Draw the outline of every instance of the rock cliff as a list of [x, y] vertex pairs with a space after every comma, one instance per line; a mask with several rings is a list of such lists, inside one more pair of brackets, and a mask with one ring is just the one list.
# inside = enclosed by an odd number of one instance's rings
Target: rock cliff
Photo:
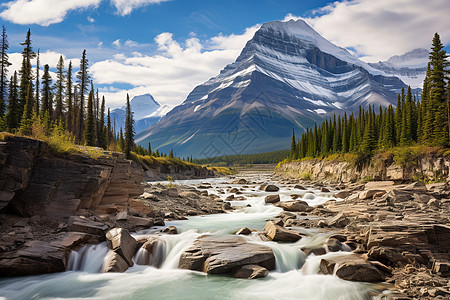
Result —
[[112, 204], [125, 210], [128, 206], [129, 200], [143, 193], [142, 180], [145, 175], [141, 166], [133, 161], [127, 160], [122, 153], [111, 153], [103, 152], [99, 158], [93, 158], [86, 155], [69, 155], [62, 157], [58, 157], [52, 154], [47, 144], [41, 141], [22, 137], [11, 137], [0, 143], [0, 209], [5, 209], [21, 216], [26, 217], [37, 215], [41, 217], [63, 220], [73, 215], [80, 209], [100, 210]]
[[450, 159], [436, 152], [420, 156], [412, 156], [403, 160], [398, 162], [391, 156], [376, 155], [372, 158], [360, 159], [359, 162], [352, 162], [340, 160], [326, 160], [314, 159], [290, 162], [280, 165], [276, 172], [278, 175], [296, 178], [303, 178], [307, 177], [313, 180], [323, 180], [331, 182], [354, 182], [362, 180], [385, 180], [402, 181], [425, 180], [437, 180], [442, 181], [449, 180]]

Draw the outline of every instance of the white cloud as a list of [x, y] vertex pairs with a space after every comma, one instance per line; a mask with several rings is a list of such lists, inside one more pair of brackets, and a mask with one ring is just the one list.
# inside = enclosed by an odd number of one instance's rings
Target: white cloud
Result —
[[7, 8], [0, 13], [0, 17], [10, 22], [23, 25], [28, 24], [38, 24], [43, 26], [47, 26], [56, 23], [62, 22], [69, 11], [74, 10], [92, 7], [97, 7], [102, 0], [15, 0], [2, 4]]
[[130, 93], [130, 97], [150, 92], [160, 104], [176, 105], [185, 100], [188, 94], [195, 86], [204, 82], [213, 76], [217, 75], [222, 68], [235, 60], [248, 40], [252, 38], [259, 25], [246, 29], [243, 35], [232, 35], [228, 36], [220, 35], [203, 42], [194, 37], [189, 38], [182, 44], [176, 41], [171, 33], [161, 33], [155, 39], [159, 53], [152, 55], [148, 55], [135, 51], [131, 55], [117, 54], [111, 59], [98, 62], [91, 66], [90, 71], [97, 84], [110, 85], [124, 83], [134, 86], [128, 90], [119, 90], [103, 89], [109, 107], [119, 107], [123, 105], [126, 93]]
[[[28, 24], [36, 24], [44, 26], [62, 22], [66, 16], [68, 12], [75, 10], [91, 8], [96, 8], [103, 0], [13, 0], [0, 5], [6, 8], [0, 13], [0, 17], [15, 24], [27, 25]], [[111, 4], [116, 8], [117, 14], [124, 16], [130, 14], [132, 10], [143, 6], [165, 2], [171, 0], [110, 0]], [[91, 24], [96, 20], [89, 16], [86, 18]]]
[[113, 45], [118, 48], [122, 47], [121, 46], [120, 39], [115, 40], [112, 44]]
[[316, 11], [317, 16], [305, 20], [326, 38], [342, 47], [354, 48], [359, 56], [363, 56], [363, 60], [370, 61], [384, 60], [395, 54], [401, 54], [415, 48], [430, 48], [432, 38], [435, 32], [439, 33], [444, 43], [450, 43], [450, 6], [447, 0], [398, 0], [394, 1], [390, 0], [350, 0], [352, 1], [335, 2]]
[[132, 11], [134, 9], [148, 5], [154, 4], [158, 4], [162, 2], [166, 2], [171, 0], [111, 0], [111, 3], [116, 7], [117, 11], [118, 14], [124, 16], [130, 14]]

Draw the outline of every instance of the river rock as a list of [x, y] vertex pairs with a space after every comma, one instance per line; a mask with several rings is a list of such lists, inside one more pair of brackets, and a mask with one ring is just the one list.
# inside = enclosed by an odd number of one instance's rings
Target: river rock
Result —
[[30, 241], [25, 244], [23, 248], [14, 252], [10, 252], [0, 255], [0, 277], [21, 276], [35, 275], [65, 271], [69, 252], [68, 248], [51, 244], [43, 241]]
[[103, 223], [93, 221], [89, 219], [76, 216], [72, 216], [69, 218], [68, 225], [69, 231], [86, 233], [100, 236], [104, 236], [106, 231], [109, 229], [109, 226]]
[[274, 185], [267, 185], [264, 189], [264, 191], [269, 192], [275, 192], [279, 191], [279, 187], [278, 187]]
[[343, 213], [339, 213], [331, 219], [330, 220], [329, 219], [328, 226], [333, 227], [337, 227], [342, 228], [346, 226], [350, 223], [350, 221]]
[[329, 189], [325, 187], [321, 187], [320, 191], [322, 192], [326, 192], [327, 193], [331, 191]]
[[102, 271], [106, 273], [109, 272], [125, 272], [130, 266], [127, 262], [121, 255], [116, 252], [112, 250], [109, 250], [104, 260], [103, 266], [103, 270]]
[[280, 201], [280, 197], [277, 193], [277, 195], [269, 195], [265, 197], [265, 203], [275, 203]]
[[169, 226], [162, 230], [162, 232], [169, 234], [178, 234], [178, 230], [175, 226], [171, 225], [172, 226]]
[[182, 197], [194, 199], [198, 199], [200, 198], [199, 194], [196, 193], [191, 191], [187, 191], [179, 193], [179, 196]]
[[312, 209], [305, 201], [299, 200], [295, 200], [297, 201], [287, 201], [279, 202], [275, 204], [276, 206], [281, 208], [286, 211], [297, 212], [307, 212], [312, 210]]
[[327, 253], [326, 249], [323, 247], [317, 247], [315, 248], [304, 248], [300, 249], [306, 254], [304, 255], [309, 256], [310, 254], [314, 254], [316, 256], [323, 255]]
[[237, 188], [231, 188], [226, 192], [231, 193], [235, 193], [239, 192], [239, 189]]
[[126, 229], [120, 228], [114, 228], [107, 232], [106, 236], [108, 244], [108, 248], [120, 255], [126, 262], [130, 266], [134, 265], [132, 259], [136, 251], [137, 245], [136, 241], [129, 233]]
[[301, 239], [303, 237], [298, 232], [291, 230], [285, 228], [277, 224], [273, 221], [268, 221], [264, 228], [264, 233], [269, 239], [273, 241], [288, 242], [295, 242]]
[[390, 275], [390, 269], [379, 262], [371, 262], [356, 254], [337, 257], [322, 259], [320, 263], [320, 269], [325, 275], [330, 274], [334, 274], [342, 279], [351, 281], [370, 282], [379, 282], [384, 281], [387, 275]]
[[237, 278], [251, 279], [262, 278], [266, 277], [269, 273], [269, 271], [265, 268], [261, 266], [257, 265], [246, 265], [238, 267], [234, 274], [234, 277]]
[[133, 216], [130, 216], [127, 218], [127, 222], [134, 227], [143, 227], [148, 228], [152, 226], [154, 221], [152, 218], [145, 218]]
[[238, 179], [237, 179], [233, 181], [232, 180], [232, 184], [241, 184], [243, 185], [248, 183], [248, 181], [246, 179], [242, 178]]
[[351, 194], [352, 196], [352, 192], [347, 190], [342, 190], [335, 194], [336, 199], [337, 198], [344, 199], [350, 196]]
[[359, 199], [363, 200], [373, 198], [374, 195], [378, 193], [382, 193], [381, 196], [385, 194], [387, 192], [383, 190], [372, 189], [370, 190], [365, 190], [359, 193]]
[[426, 193], [428, 190], [425, 184], [421, 181], [416, 181], [418, 182], [414, 182], [401, 188], [401, 190], [407, 191], [411, 191], [417, 193]]
[[181, 256], [179, 263], [179, 268], [201, 271], [211, 274], [230, 273], [235, 268], [246, 265], [256, 264], [270, 270], [275, 269], [275, 257], [271, 248], [261, 245], [247, 243], [243, 237], [236, 236], [204, 236], [199, 238], [192, 247], [186, 250]]
[[221, 207], [222, 207], [222, 210], [233, 210], [233, 208], [229, 202], [224, 202]]
[[244, 227], [240, 229], [235, 233], [238, 235], [250, 235], [252, 231], [248, 228], [246, 227]]
[[345, 247], [342, 243], [342, 242], [335, 238], [330, 237], [327, 241], [326, 244], [328, 251], [333, 252], [343, 251], [347, 251], [348, 248]]
[[307, 189], [302, 186], [297, 184], [297, 185], [294, 186], [294, 189], [305, 190]]

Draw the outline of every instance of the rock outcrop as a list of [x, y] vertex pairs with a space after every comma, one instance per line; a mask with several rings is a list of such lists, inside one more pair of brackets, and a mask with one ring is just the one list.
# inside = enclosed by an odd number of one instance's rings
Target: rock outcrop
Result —
[[181, 256], [179, 264], [179, 268], [206, 272], [210, 274], [233, 273], [233, 270], [246, 265], [258, 265], [268, 270], [275, 270], [275, 257], [271, 248], [260, 245], [248, 243], [242, 237], [236, 236], [225, 236], [221, 237], [211, 236], [205, 236], [198, 239], [193, 246], [185, 251]]
[[431, 180], [436, 180], [436, 178], [449, 180], [450, 170], [450, 158], [441, 154], [437, 151], [421, 155], [413, 156], [406, 158], [406, 163], [400, 164], [396, 163], [394, 155], [388, 157], [381, 155], [376, 155], [369, 160], [359, 164], [341, 160], [322, 160], [316, 159], [288, 162], [281, 165], [275, 172], [279, 175], [290, 178], [302, 178], [304, 174], [309, 174], [312, 180], [318, 180], [332, 182], [354, 182], [363, 179], [378, 180], [411, 181], [415, 178], [421, 178]]
[[22, 137], [8, 137], [0, 146], [0, 158], [2, 162], [0, 166], [0, 209], [6, 207], [19, 215], [28, 217], [37, 215], [41, 217], [65, 220], [81, 209], [101, 210], [112, 205], [119, 207], [126, 210], [130, 199], [143, 193], [141, 184], [144, 173], [141, 167], [137, 163], [127, 160], [122, 153], [110, 153], [98, 151], [101, 156], [93, 158], [83, 154], [77, 155], [55, 156], [50, 150], [47, 144], [41, 141]]

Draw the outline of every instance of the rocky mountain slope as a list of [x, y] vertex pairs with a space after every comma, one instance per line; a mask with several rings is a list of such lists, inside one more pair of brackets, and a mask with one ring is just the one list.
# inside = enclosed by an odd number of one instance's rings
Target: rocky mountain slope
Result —
[[276, 21], [263, 24], [247, 44], [235, 62], [225, 67], [219, 75], [196, 87], [182, 104], [176, 107], [155, 126], [139, 134], [136, 140], [143, 145], [150, 141], [154, 147], [166, 153], [173, 147], [177, 155], [192, 155], [202, 157], [263, 152], [284, 149], [288, 144], [293, 128], [299, 133], [314, 126], [314, 122], [321, 120], [325, 117], [357, 110], [359, 106], [395, 104], [396, 94], [405, 84], [399, 79], [374, 68], [351, 54], [346, 50], [333, 44], [321, 36], [302, 20], [294, 21], [285, 22]]

